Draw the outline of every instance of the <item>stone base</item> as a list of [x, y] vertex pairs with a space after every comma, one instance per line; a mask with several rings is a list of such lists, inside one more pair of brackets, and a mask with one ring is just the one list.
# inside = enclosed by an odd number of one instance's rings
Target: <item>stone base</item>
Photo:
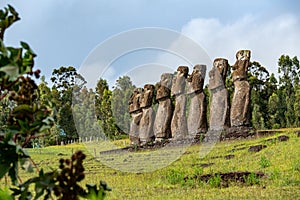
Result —
[[131, 146], [132, 145], [139, 145], [140, 143], [140, 141], [138, 137], [133, 136], [129, 136]]
[[226, 130], [225, 134], [222, 134], [220, 138], [220, 140], [237, 139], [241, 138], [245, 138], [252, 137], [256, 135], [256, 133], [255, 129], [251, 127], [246, 127], [243, 126], [239, 127], [231, 127]]

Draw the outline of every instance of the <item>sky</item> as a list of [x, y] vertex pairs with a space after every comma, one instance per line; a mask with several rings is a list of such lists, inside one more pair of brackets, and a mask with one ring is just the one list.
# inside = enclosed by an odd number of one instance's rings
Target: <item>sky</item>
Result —
[[[1, 0], [0, 4], [1, 8], [8, 4], [12, 5], [20, 14], [21, 20], [12, 26], [6, 33], [4, 42], [8, 45], [18, 46], [20, 41], [28, 42], [38, 56], [35, 67], [41, 69], [43, 74], [49, 82], [53, 69], [62, 66], [75, 66], [82, 74], [91, 69], [90, 75], [94, 73], [93, 69], [86, 66], [93, 53], [107, 41], [132, 30], [154, 27], [176, 32], [190, 38], [202, 48], [210, 59], [203, 58], [203, 63], [207, 65], [207, 73], [210, 69], [214, 58], [221, 57], [228, 59], [230, 64], [234, 64], [236, 52], [241, 49], [248, 49], [252, 51], [251, 60], [259, 62], [271, 72], [277, 74], [277, 61], [281, 54], [300, 57], [300, 15], [298, 11], [300, 7], [299, 1], [291, 0], [213, 0], [206, 1], [192, 0], [88, 0], [28, 0], [24, 1], [10, 0]], [[186, 63], [184, 59], [168, 50], [176, 46], [179, 37], [175, 37], [167, 50], [145, 48], [141, 50], [132, 50], [118, 56], [111, 62], [105, 72], [86, 78], [91, 79], [104, 78], [109, 79], [110, 86], [114, 84], [115, 79], [123, 75], [133, 75], [133, 82], [138, 86], [148, 82], [158, 81], [161, 73], [175, 71], [179, 65], [187, 65], [191, 67], [197, 63]], [[108, 51], [114, 53], [125, 45], [121, 42], [107, 47]], [[93, 68], [99, 67], [101, 63], [100, 59], [94, 63]], [[136, 43], [135, 39], [131, 38], [128, 43]]]

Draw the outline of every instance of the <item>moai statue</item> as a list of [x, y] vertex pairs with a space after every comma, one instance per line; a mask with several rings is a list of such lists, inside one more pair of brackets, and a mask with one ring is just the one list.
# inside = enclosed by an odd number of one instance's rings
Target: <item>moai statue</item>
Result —
[[214, 131], [221, 131], [226, 129], [230, 127], [230, 123], [229, 116], [230, 112], [229, 105], [229, 98], [227, 89], [225, 87], [225, 80], [228, 68], [228, 60], [227, 60], [223, 58], [218, 58], [214, 60], [214, 61], [212, 70], [209, 73], [209, 89], [211, 93], [210, 117], [209, 124], [209, 130]]
[[161, 75], [161, 79], [157, 86], [158, 86], [156, 94], [156, 99], [159, 103], [158, 108], [156, 114], [154, 125], [154, 129], [155, 141], [161, 142], [164, 139], [171, 137], [171, 121], [173, 112], [171, 98], [170, 100], [170, 95], [172, 84], [173, 74], [169, 73], [165, 73]]
[[130, 141], [132, 145], [138, 145], [139, 143], [139, 129], [140, 121], [142, 117], [142, 109], [140, 108], [141, 96], [142, 89], [140, 88], [136, 88], [133, 93], [129, 101], [129, 113], [130, 113], [132, 118], [130, 126], [129, 137]]
[[235, 63], [232, 68], [233, 70], [232, 75], [234, 86], [234, 92], [233, 96], [230, 116], [231, 124], [232, 127], [245, 127], [249, 126], [250, 112], [249, 114], [250, 96], [250, 86], [247, 80], [247, 73], [250, 60], [250, 54], [251, 54], [250, 50], [241, 50], [236, 53], [236, 57], [237, 61]]
[[203, 91], [204, 79], [205, 79], [206, 71], [206, 65], [197, 65], [195, 66], [194, 66], [192, 74], [187, 78], [187, 93], [191, 99], [190, 106], [187, 123], [189, 136], [191, 136], [195, 137], [196, 135], [199, 136], [207, 131], [206, 109], [206, 97]]
[[185, 92], [186, 80], [188, 74], [188, 70], [189, 70], [187, 66], [179, 66], [177, 70], [177, 73], [172, 82], [171, 95], [176, 97], [175, 98], [175, 108], [173, 114], [173, 116], [171, 122], [171, 129], [172, 137], [175, 139], [181, 139], [185, 137], [187, 135], [188, 131], [187, 127], [186, 110], [186, 96]]
[[141, 144], [142, 145], [146, 144], [146, 143], [154, 140], [153, 123], [154, 125], [155, 114], [152, 108], [152, 103], [154, 95], [154, 91], [155, 89], [154, 85], [149, 84], [145, 84], [147, 85], [144, 85], [144, 89], [142, 94], [141, 97], [141, 102], [140, 106], [142, 109], [142, 117], [140, 121], [139, 137]]

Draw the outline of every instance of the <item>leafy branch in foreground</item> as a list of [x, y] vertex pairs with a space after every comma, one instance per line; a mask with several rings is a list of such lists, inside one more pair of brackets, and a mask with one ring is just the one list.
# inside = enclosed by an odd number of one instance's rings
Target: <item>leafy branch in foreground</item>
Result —
[[[45, 199], [53, 198], [53, 194], [60, 200], [68, 199], [72, 200], [78, 199], [81, 197], [91, 199], [103, 199], [105, 196], [105, 191], [110, 191], [111, 189], [107, 186], [105, 182], [101, 181], [98, 188], [97, 185], [86, 184], [87, 189], [82, 188], [78, 183], [83, 180], [85, 176], [84, 173], [83, 161], [85, 158], [87, 156], [80, 151], [78, 151], [72, 155], [70, 159], [59, 159], [59, 170], [54, 171], [45, 173], [41, 170], [38, 177], [32, 178], [21, 184], [16, 188], [12, 188], [14, 196], [19, 196], [20, 199], [30, 199], [34, 197], [34, 199], [38, 199], [44, 196], [44, 200]], [[29, 188], [32, 183], [35, 189], [35, 195], [30, 192]]]
[[[83, 161], [86, 156], [81, 152], [75, 153], [70, 160], [68, 159], [60, 161], [60, 169], [45, 173], [42, 168], [39, 172], [39, 176], [30, 179], [22, 183], [21, 177], [18, 175], [20, 166], [28, 171], [32, 171], [32, 165], [34, 163], [25, 149], [24, 149], [31, 140], [46, 135], [48, 130], [53, 126], [53, 107], [50, 102], [45, 102], [39, 101], [39, 96], [38, 87], [32, 77], [39, 78], [40, 74], [40, 70], [33, 70], [35, 54], [26, 42], [21, 42], [21, 47], [17, 48], [5, 46], [3, 40], [5, 30], [20, 19], [17, 12], [9, 5], [0, 12], [0, 101], [11, 102], [0, 105], [11, 105], [7, 110], [7, 116], [3, 117], [7, 120], [1, 124], [0, 131], [0, 179], [10, 177], [12, 184], [12, 195], [5, 189], [0, 189], [0, 199], [12, 199], [16, 197], [19, 199], [38, 199], [43, 196], [45, 200], [52, 197], [54, 193], [59, 199], [78, 199], [78, 196], [95, 199], [103, 199], [106, 190], [110, 190], [106, 185], [100, 182], [99, 190], [95, 185], [88, 185], [86, 191], [78, 184], [84, 177]], [[34, 185], [34, 192], [31, 191], [31, 185]]]

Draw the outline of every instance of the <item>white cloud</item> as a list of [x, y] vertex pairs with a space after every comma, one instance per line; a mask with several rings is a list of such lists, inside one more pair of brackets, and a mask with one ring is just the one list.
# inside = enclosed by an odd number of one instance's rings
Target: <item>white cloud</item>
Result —
[[291, 56], [298, 56], [300, 59], [300, 42], [299, 38], [300, 32], [300, 20], [294, 15], [282, 15], [275, 18], [267, 19], [260, 16], [247, 15], [230, 24], [225, 24], [221, 22], [221, 20], [214, 18], [199, 18], [193, 19], [182, 28], [182, 33], [195, 40], [207, 51], [212, 60], [217, 57], [224, 57], [229, 60], [230, 64], [234, 64], [235, 60], [235, 53], [240, 49], [250, 49], [252, 52], [252, 56], [251, 60], [255, 60], [258, 61], [270, 71], [276, 74], [278, 58], [283, 54], [287, 54]]

